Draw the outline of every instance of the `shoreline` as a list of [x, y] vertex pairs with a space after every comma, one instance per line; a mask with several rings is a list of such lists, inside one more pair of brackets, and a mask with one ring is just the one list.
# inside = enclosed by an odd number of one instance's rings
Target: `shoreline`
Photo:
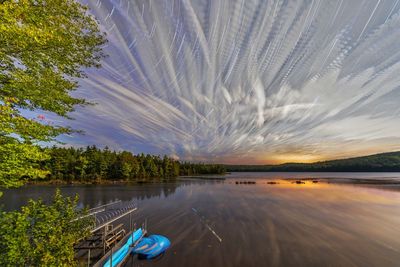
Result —
[[[181, 181], [192, 181], [196, 180], [205, 181], [224, 181], [230, 179], [217, 174], [215, 175], [202, 175], [180, 176], [173, 178], [157, 180], [139, 180], [135, 181], [117, 180], [105, 180], [83, 181], [75, 181], [53, 180], [45, 180], [29, 181], [24, 185], [130, 185], [153, 184], [171, 183]], [[305, 181], [319, 183], [317, 182], [332, 184], [347, 184], [358, 185], [381, 186], [391, 186], [400, 187], [400, 180], [394, 178], [390, 179], [379, 179], [351, 178], [329, 177], [311, 177], [307, 178], [284, 178], [283, 180], [292, 182], [301, 181]], [[246, 180], [259, 180], [250, 178]], [[276, 179], [271, 179], [272, 182]]]
[[197, 175], [187, 176], [180, 176], [171, 178], [167, 178], [156, 180], [138, 180], [134, 181], [120, 180], [104, 180], [82, 181], [66, 181], [57, 179], [55, 180], [34, 180], [26, 182], [25, 185], [130, 185], [151, 184], [155, 184], [168, 183], [186, 180], [212, 180], [221, 181], [227, 178], [220, 176], [224, 174], [215, 174], [209, 176], [201, 175], [195, 176]]
[[115, 180], [111, 180], [97, 181], [99, 180], [91, 181], [72, 181], [54, 180], [50, 180], [42, 181], [44, 180], [33, 181], [29, 181], [24, 185], [128, 185], [133, 184], [131, 185], [148, 184], [156, 184], [163, 183], [174, 182], [179, 179], [177, 178], [170, 178], [172, 179], [168, 179], [156, 181], [137, 181]]

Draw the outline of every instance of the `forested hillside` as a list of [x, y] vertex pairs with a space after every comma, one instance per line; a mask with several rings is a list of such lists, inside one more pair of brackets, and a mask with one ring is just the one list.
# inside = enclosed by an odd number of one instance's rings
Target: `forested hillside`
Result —
[[90, 146], [85, 149], [81, 148], [64, 148], [56, 147], [48, 148], [49, 159], [42, 162], [42, 168], [48, 171], [47, 180], [61, 180], [70, 182], [77, 181], [92, 181], [113, 180], [144, 181], [155, 181], [169, 178], [173, 178], [182, 175], [211, 174], [220, 174], [225, 172], [225, 168], [221, 165], [215, 164], [196, 164], [185, 162], [180, 162], [165, 156], [162, 157], [158, 156], [141, 154], [135, 155], [127, 151], [118, 152], [109, 150], [108, 148], [100, 149], [94, 146]]
[[400, 152], [392, 152], [388, 153], [384, 153], [367, 156], [352, 158], [319, 162], [313, 163], [288, 163], [277, 165], [226, 165], [227, 171], [301, 171], [322, 172], [326, 171], [339, 172], [360, 172], [364, 171], [366, 172], [375, 171], [400, 172]]

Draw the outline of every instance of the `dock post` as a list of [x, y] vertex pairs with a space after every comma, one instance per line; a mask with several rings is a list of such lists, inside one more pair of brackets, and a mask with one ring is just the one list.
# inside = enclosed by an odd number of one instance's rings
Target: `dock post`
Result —
[[129, 213], [130, 229], [131, 231], [132, 229], [132, 213]]
[[90, 248], [88, 251], [88, 261], [87, 266], [90, 267]]
[[113, 253], [113, 247], [111, 247], [111, 251], [110, 260], [110, 267], [112, 267], [112, 263]]
[[107, 254], [106, 253], [106, 245], [105, 238], [105, 234], [106, 233], [102, 232], [102, 236], [103, 250], [103, 255]]

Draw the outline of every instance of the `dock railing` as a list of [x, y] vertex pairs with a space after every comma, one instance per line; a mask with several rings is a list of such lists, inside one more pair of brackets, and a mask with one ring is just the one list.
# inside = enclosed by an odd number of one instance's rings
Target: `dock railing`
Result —
[[[134, 225], [132, 219], [133, 212], [137, 210], [137, 205], [133, 201], [125, 202], [119, 200], [89, 209], [89, 213], [74, 220], [78, 220], [90, 216], [94, 216], [94, 224], [91, 230], [92, 235], [88, 238], [81, 240], [75, 247], [78, 259], [83, 259], [87, 257], [87, 266], [91, 266], [92, 260], [98, 262], [93, 266], [101, 266], [96, 264], [100, 262], [99, 257], [102, 259], [108, 255], [109, 256], [112, 250], [114, 251], [124, 243], [132, 232]], [[129, 225], [120, 224], [114, 227], [114, 223], [122, 219], [129, 214]], [[128, 234], [125, 233], [129, 230]]]

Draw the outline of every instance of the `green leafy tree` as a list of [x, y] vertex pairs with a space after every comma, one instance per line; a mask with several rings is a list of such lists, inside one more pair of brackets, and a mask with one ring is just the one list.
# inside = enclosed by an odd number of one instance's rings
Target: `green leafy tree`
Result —
[[42, 114], [35, 118], [27, 118], [22, 115], [21, 110], [39, 110], [67, 117], [69, 112], [73, 111], [75, 105], [81, 105], [86, 104], [86, 100], [72, 97], [69, 93], [77, 88], [78, 84], [74, 79], [84, 77], [83, 68], [92, 67], [98, 67], [100, 60], [103, 56], [101, 48], [105, 41], [104, 35], [99, 32], [98, 24], [93, 17], [89, 15], [86, 7], [73, 0], [0, 0], [0, 155], [0, 187], [20, 186], [23, 182], [20, 177], [30, 178], [43, 177], [46, 173], [39, 168], [38, 161], [46, 158], [45, 151], [37, 147], [37, 143], [53, 141], [59, 134], [71, 132], [71, 128], [52, 125]]
[[121, 167], [121, 176], [123, 179], [127, 179], [131, 177], [132, 167], [129, 163], [125, 162], [122, 162]]
[[80, 180], [84, 180], [86, 177], [86, 173], [85, 171], [88, 164], [88, 159], [80, 153], [81, 154], [77, 159], [76, 163], [75, 164], [75, 176], [79, 178]]
[[156, 165], [152, 156], [150, 155], [146, 155], [146, 157], [144, 159], [144, 164], [146, 172], [150, 178], [151, 177], [154, 178], [159, 176], [158, 169]]
[[51, 180], [59, 179], [68, 182], [76, 181], [97, 182], [101, 180], [120, 180], [139, 181], [143, 182], [148, 181], [157, 181], [174, 178], [180, 175], [221, 174], [225, 173], [225, 166], [218, 164], [208, 164], [184, 162], [180, 162], [167, 157], [167, 156], [162, 157], [142, 154], [138, 155], [134, 155], [128, 151], [123, 151], [119, 152], [111, 151], [107, 148], [103, 150], [97, 148], [93, 146], [89, 146], [85, 150], [81, 148], [65, 148], [57, 147], [47, 148], [46, 151], [50, 158], [42, 162], [42, 168], [50, 171], [46, 179]]
[[163, 159], [162, 165], [163, 167], [163, 172], [164, 176], [168, 176], [171, 172], [172, 167], [171, 164], [171, 160], [165, 155]]
[[22, 207], [22, 211], [5, 212], [1, 212], [0, 217], [0, 249], [1, 253], [0, 262], [0, 266], [75, 266], [74, 253], [73, 245], [79, 240], [90, 234], [90, 227], [94, 222], [90, 216], [85, 216], [86, 210], [77, 211], [77, 206], [78, 198], [63, 197], [58, 189], [50, 205], [46, 205], [40, 200], [36, 201], [30, 200], [27, 206]]

